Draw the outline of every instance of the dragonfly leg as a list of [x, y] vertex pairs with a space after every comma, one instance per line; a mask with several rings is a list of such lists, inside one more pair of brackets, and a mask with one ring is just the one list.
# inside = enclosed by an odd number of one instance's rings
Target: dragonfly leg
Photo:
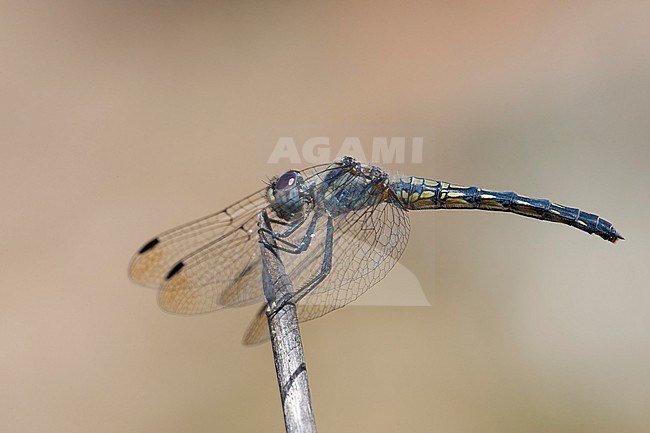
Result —
[[268, 220], [269, 223], [276, 225], [281, 225], [287, 227], [287, 229], [280, 232], [269, 229], [263, 228], [269, 232], [275, 239], [288, 237], [292, 234], [306, 221], [306, 217], [302, 216], [300, 219], [292, 222], [288, 222], [276, 219], [270, 218]]
[[[289, 236], [295, 232], [306, 220], [306, 216], [304, 215], [298, 220], [289, 222], [268, 217], [268, 214], [264, 210], [265, 216], [264, 220], [266, 226], [258, 228], [258, 232], [261, 230], [269, 235], [273, 237], [273, 239], [285, 238]], [[272, 225], [281, 225], [287, 228], [283, 231], [276, 231], [272, 229]]]
[[333, 247], [333, 220], [331, 216], [328, 216], [326, 228], [326, 234], [324, 248], [324, 256], [320, 271], [309, 281], [299, 289], [296, 295], [296, 302], [303, 298], [308, 294], [329, 275], [332, 267]]
[[334, 230], [332, 217], [328, 216], [326, 231], [324, 254], [323, 260], [320, 271], [309, 281], [298, 290], [295, 295], [290, 294], [286, 294], [272, 305], [269, 315], [274, 315], [286, 305], [292, 303], [294, 304], [302, 299], [307, 295], [320, 283], [329, 275], [332, 267], [333, 243], [333, 232]]
[[[315, 231], [318, 214], [314, 213], [309, 225], [301, 241], [296, 244], [283, 239], [296, 231], [297, 228], [304, 223], [305, 219], [302, 219], [294, 226], [289, 227], [286, 231], [278, 233], [270, 229], [270, 219], [264, 221], [267, 227], [258, 228], [258, 233], [272, 237], [276, 242], [274, 249], [292, 254], [298, 254], [308, 249]], [[260, 237], [264, 240], [264, 236]], [[278, 244], [278, 243], [283, 244], [283, 246]]]

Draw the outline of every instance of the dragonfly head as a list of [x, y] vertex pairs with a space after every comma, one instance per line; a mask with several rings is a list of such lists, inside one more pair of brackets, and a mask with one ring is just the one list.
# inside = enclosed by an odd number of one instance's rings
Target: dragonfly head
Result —
[[267, 191], [267, 199], [275, 213], [281, 218], [287, 220], [292, 220], [299, 217], [303, 214], [308, 195], [306, 188], [305, 182], [299, 171], [291, 170], [271, 182]]

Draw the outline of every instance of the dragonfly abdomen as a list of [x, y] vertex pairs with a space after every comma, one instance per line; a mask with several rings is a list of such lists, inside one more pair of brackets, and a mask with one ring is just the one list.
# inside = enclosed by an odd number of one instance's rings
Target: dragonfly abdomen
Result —
[[585, 212], [579, 209], [564, 206], [545, 199], [532, 198], [519, 195], [514, 192], [501, 192], [485, 190], [475, 186], [468, 187], [435, 180], [413, 177], [406, 177], [393, 182], [391, 186], [402, 206], [410, 210], [435, 209], [479, 209], [493, 211], [509, 212], [528, 217], [566, 224], [591, 234], [596, 234], [602, 238], [611, 242], [624, 238], [613, 228], [612, 224], [597, 215]]

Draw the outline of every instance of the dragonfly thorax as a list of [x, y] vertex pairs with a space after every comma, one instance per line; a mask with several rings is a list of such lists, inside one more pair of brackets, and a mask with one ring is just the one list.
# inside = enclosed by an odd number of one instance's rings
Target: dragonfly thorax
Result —
[[272, 181], [267, 191], [267, 199], [271, 207], [278, 217], [287, 220], [292, 220], [303, 215], [309, 196], [304, 179], [298, 171], [292, 170], [285, 173], [278, 178]]

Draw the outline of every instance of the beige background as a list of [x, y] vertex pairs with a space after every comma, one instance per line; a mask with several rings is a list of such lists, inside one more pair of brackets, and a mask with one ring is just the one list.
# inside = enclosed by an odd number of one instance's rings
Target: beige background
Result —
[[298, 131], [340, 134], [428, 131], [423, 164], [391, 167], [401, 172], [545, 197], [597, 213], [612, 221], [628, 240], [614, 246], [570, 228], [509, 215], [475, 212], [443, 212], [412, 215], [412, 237], [402, 263], [419, 278], [432, 307], [352, 307], [303, 326], [317, 424], [322, 432], [650, 432], [649, 242], [650, 32], [648, 2], [531, 2], [331, 3], [318, 6], [289, 3], [3, 1], [0, 7], [0, 255], [0, 432], [226, 432], [283, 431], [282, 418], [269, 345], [245, 349], [239, 342], [254, 307], [189, 318], [164, 314], [156, 305], [154, 292], [127, 281], [126, 266], [132, 253], [157, 232], [217, 210], [261, 186], [263, 181], [287, 167], [264, 164], [279, 133]]

